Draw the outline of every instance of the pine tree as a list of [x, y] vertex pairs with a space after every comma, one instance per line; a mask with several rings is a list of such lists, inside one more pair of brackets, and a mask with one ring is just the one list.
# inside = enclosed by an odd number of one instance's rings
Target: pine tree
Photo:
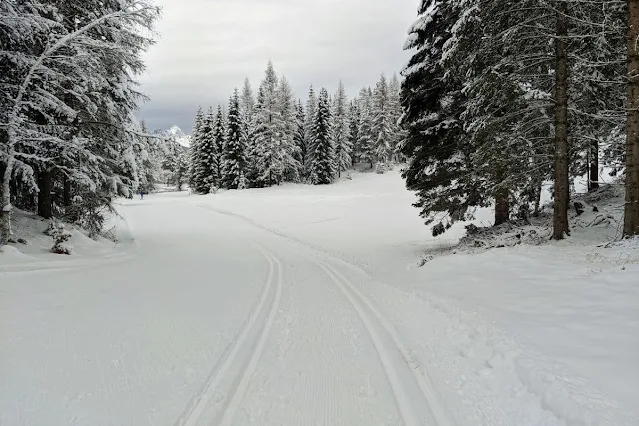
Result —
[[306, 154], [304, 158], [304, 165], [306, 172], [306, 178], [310, 177], [312, 161], [312, 157], [314, 150], [312, 144], [313, 144], [315, 119], [318, 101], [313, 87], [311, 85], [309, 92], [305, 110], [304, 131], [305, 148], [303, 150]]
[[330, 184], [333, 180], [335, 176], [337, 168], [335, 154], [334, 141], [332, 140], [331, 117], [328, 91], [322, 87], [318, 100], [318, 105], [315, 116], [315, 120], [312, 134], [313, 140], [312, 146], [313, 148], [312, 161], [310, 173], [310, 179], [313, 184]]
[[197, 172], [197, 168], [201, 157], [201, 152], [200, 148], [202, 140], [202, 130], [204, 122], [204, 114], [201, 106], [197, 111], [191, 136], [191, 141], [189, 149], [189, 176], [188, 181], [190, 188], [195, 192], [197, 188], [201, 188], [203, 185]]
[[361, 162], [369, 162], [372, 169], [374, 162], [374, 158], [373, 143], [375, 139], [373, 137], [373, 122], [374, 114], [373, 110], [372, 93], [370, 88], [364, 88], [360, 91], [358, 104], [359, 116], [358, 141], [356, 147], [356, 154]]
[[219, 178], [215, 164], [215, 160], [217, 153], [215, 142], [215, 115], [212, 107], [210, 107], [208, 112], [204, 118], [196, 136], [197, 139], [193, 142], [198, 146], [195, 151], [196, 155], [193, 159], [194, 163], [194, 191], [200, 194], [207, 194], [214, 188]]
[[401, 150], [408, 160], [407, 168], [402, 172], [408, 188], [417, 192], [418, 200], [415, 204], [428, 225], [439, 219], [439, 222], [433, 229], [433, 234], [439, 234], [455, 222], [469, 217], [469, 209], [482, 203], [479, 183], [474, 180], [470, 158], [473, 151], [468, 144], [468, 136], [465, 132], [460, 118], [465, 102], [462, 82], [446, 72], [441, 61], [449, 35], [453, 30], [458, 14], [449, 4], [433, 0], [423, 0], [419, 8], [420, 17], [411, 27], [405, 49], [414, 50], [414, 54], [402, 73], [405, 79], [402, 85], [402, 104], [404, 112], [402, 124], [406, 126], [408, 134]]
[[277, 132], [279, 140], [279, 151], [277, 160], [281, 165], [283, 172], [283, 176], [286, 180], [296, 182], [300, 180], [299, 170], [301, 164], [295, 159], [298, 155], [298, 148], [295, 142], [295, 134], [297, 130], [296, 113], [297, 113], [292, 89], [287, 79], [282, 76], [277, 91], [277, 100], [279, 111], [280, 120]]
[[238, 90], [236, 89], [229, 102], [228, 115], [227, 135], [223, 158], [223, 168], [224, 186], [230, 189], [244, 189], [246, 186], [245, 178], [246, 158], [246, 138], [244, 134], [244, 126], [242, 122], [242, 117], [240, 109], [240, 102]]
[[359, 153], [359, 132], [361, 117], [360, 111], [358, 106], [359, 104], [359, 99], [355, 98], [350, 102], [349, 111], [349, 125], [350, 129], [349, 134], [349, 141], [351, 146], [352, 156], [352, 163], [360, 162]]
[[226, 138], [227, 132], [225, 120], [225, 115], [222, 106], [218, 104], [217, 112], [214, 123], [213, 135], [214, 139], [213, 151], [211, 157], [211, 163], [212, 173], [216, 178], [212, 183], [215, 187], [219, 187], [223, 179], [224, 179], [222, 167], [222, 158], [226, 143]]
[[388, 87], [388, 100], [390, 113], [389, 116], [389, 126], [391, 134], [391, 150], [393, 153], [393, 161], [401, 161], [401, 155], [399, 152], [399, 148], [401, 143], [405, 137], [405, 132], [398, 124], [401, 118], [402, 114], [400, 95], [401, 86], [397, 74], [393, 74]]
[[375, 161], [382, 164], [386, 164], [392, 159], [393, 149], [393, 138], [391, 126], [392, 117], [392, 113], [389, 101], [388, 87], [386, 77], [382, 74], [380, 80], [376, 86], [373, 97], [373, 125], [372, 129], [373, 139], [373, 150], [375, 157]]
[[298, 100], [298, 103], [296, 107], [295, 126], [294, 141], [296, 148], [294, 157], [298, 165], [298, 176], [301, 178], [306, 176], [305, 160], [307, 155], [305, 139], [305, 111], [301, 100]]
[[282, 142], [280, 131], [283, 126], [280, 106], [278, 102], [277, 90], [278, 80], [271, 61], [269, 61], [265, 75], [259, 90], [256, 112], [255, 149], [257, 182], [267, 185], [279, 184], [282, 180], [284, 172], [284, 165], [281, 160]]
[[344, 85], [342, 81], [340, 80], [333, 104], [333, 114], [332, 112], [333, 123], [332, 127], [335, 146], [338, 177], [341, 177], [341, 172], [349, 169], [352, 164], [352, 147], [350, 139], [350, 124], [348, 120], [348, 102]]

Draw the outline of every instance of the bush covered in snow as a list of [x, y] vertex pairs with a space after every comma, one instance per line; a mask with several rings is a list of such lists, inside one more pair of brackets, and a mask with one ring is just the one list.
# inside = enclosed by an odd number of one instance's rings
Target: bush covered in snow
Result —
[[63, 223], [57, 222], [51, 222], [47, 230], [53, 238], [54, 244], [51, 249], [52, 253], [60, 254], [71, 255], [73, 251], [73, 246], [69, 244], [69, 240], [71, 239], [72, 235], [65, 227]]

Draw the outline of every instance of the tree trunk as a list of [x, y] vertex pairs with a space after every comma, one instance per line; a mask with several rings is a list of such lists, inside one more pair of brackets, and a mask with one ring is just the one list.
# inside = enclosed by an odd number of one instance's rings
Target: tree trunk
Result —
[[52, 199], [51, 195], [52, 187], [52, 172], [49, 170], [43, 170], [38, 173], [38, 186], [39, 190], [38, 197], [38, 215], [46, 219], [50, 219], [52, 216]]
[[64, 174], [63, 183], [63, 203], [65, 207], [65, 208], [70, 206], [71, 204], [71, 182], [68, 177]]
[[507, 188], [499, 188], [495, 195], [495, 219], [494, 226], [500, 225], [509, 221], [510, 217], [510, 211], [509, 192]]
[[591, 144], [589, 154], [589, 165], [588, 188], [588, 192], [593, 191], [599, 189], [599, 144], [597, 140], [593, 140]]
[[639, 235], [639, 57], [637, 43], [639, 35], [639, 0], [628, 0], [627, 64], [628, 81], [627, 92], [627, 116], [626, 165], [626, 191], [624, 223], [624, 237]]
[[536, 185], [535, 189], [534, 200], [534, 207], [533, 216], [535, 217], [539, 217], [541, 204], [542, 185], [542, 181], [539, 181]]
[[570, 233], [568, 219], [569, 191], [568, 118], [567, 120], [568, 64], [567, 46], [568, 24], [568, 4], [564, 1], [558, 1], [556, 15], [557, 23], [555, 44], [556, 66], [555, 97], [555, 143], [554, 164], [555, 180], [554, 184], [555, 194], [553, 221], [553, 239], [560, 240]]

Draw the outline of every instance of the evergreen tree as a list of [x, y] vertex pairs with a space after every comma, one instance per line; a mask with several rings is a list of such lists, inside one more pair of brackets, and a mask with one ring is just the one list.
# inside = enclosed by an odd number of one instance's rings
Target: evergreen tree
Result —
[[277, 101], [279, 109], [279, 115], [281, 119], [277, 130], [277, 134], [279, 139], [279, 151], [277, 160], [281, 165], [283, 172], [284, 178], [289, 181], [297, 182], [300, 178], [299, 172], [300, 164], [296, 159], [298, 155], [298, 148], [295, 142], [295, 134], [297, 130], [296, 113], [297, 113], [292, 89], [287, 79], [282, 76], [277, 91]]
[[337, 168], [335, 154], [334, 141], [332, 140], [331, 117], [330, 107], [328, 93], [326, 89], [322, 88], [318, 100], [318, 106], [316, 110], [312, 137], [313, 141], [312, 146], [314, 151], [312, 155], [312, 161], [310, 173], [310, 179], [313, 184], [330, 184], [333, 180], [335, 176]]
[[358, 141], [356, 147], [356, 154], [361, 162], [369, 162], [372, 169], [374, 160], [373, 142], [376, 140], [373, 137], [373, 121], [374, 115], [372, 98], [372, 94], [370, 88], [364, 88], [360, 91], [358, 104], [359, 116]]
[[215, 165], [215, 160], [217, 153], [215, 142], [215, 115], [212, 107], [210, 107], [208, 113], [204, 118], [196, 136], [196, 141], [197, 147], [195, 151], [196, 155], [193, 159], [194, 163], [194, 172], [195, 176], [193, 190], [200, 194], [205, 194], [209, 193], [219, 179]]
[[245, 189], [247, 184], [245, 175], [246, 161], [246, 140], [240, 107], [240, 100], [238, 90], [236, 89], [229, 102], [227, 126], [227, 132], [226, 145], [224, 150], [223, 165], [224, 186], [230, 189]]
[[352, 147], [350, 139], [350, 124], [348, 118], [348, 103], [343, 82], [340, 79], [337, 92], [334, 99], [332, 116], [333, 120], [332, 128], [333, 132], [333, 138], [335, 145], [338, 178], [341, 177], [341, 172], [348, 170], [352, 164], [351, 152], [352, 154]]
[[222, 158], [226, 143], [226, 138], [227, 132], [225, 120], [225, 115], [222, 106], [218, 104], [217, 112], [214, 123], [213, 133], [214, 143], [213, 147], [214, 149], [211, 158], [211, 163], [212, 173], [216, 178], [212, 183], [214, 186], [219, 187], [224, 177], [222, 167]]
[[298, 165], [298, 176], [301, 178], [306, 176], [305, 160], [307, 156], [305, 138], [305, 111], [301, 100], [298, 100], [298, 103], [296, 107], [295, 126], [294, 141], [296, 148], [294, 157]]
[[359, 132], [361, 117], [360, 111], [358, 106], [359, 104], [359, 99], [356, 98], [350, 102], [349, 109], [349, 139], [351, 147], [352, 155], [352, 162], [360, 162], [359, 153]]
[[200, 147], [202, 142], [202, 136], [204, 121], [204, 114], [201, 106], [197, 111], [191, 136], [191, 141], [189, 149], [189, 175], [188, 182], [190, 187], [193, 191], [197, 191], [196, 188], [201, 188], [203, 184], [197, 171], [201, 156], [201, 151]]
[[392, 117], [392, 113], [389, 101], [388, 87], [386, 77], [382, 74], [380, 80], [376, 86], [373, 97], [373, 121], [372, 132], [373, 138], [372, 142], [373, 144], [372, 148], [375, 156], [375, 160], [379, 163], [385, 164], [392, 159], [393, 147], [393, 137], [391, 125]]
[[303, 150], [306, 154], [304, 158], [304, 165], [306, 172], [306, 177], [310, 177], [310, 174], [312, 162], [312, 157], [314, 150], [312, 144], [313, 144], [315, 119], [318, 101], [312, 85], [309, 90], [308, 99], [306, 104], [304, 126], [304, 136], [305, 146]]
[[464, 104], [463, 83], [447, 73], [441, 61], [445, 46], [456, 22], [457, 11], [448, 4], [433, 0], [423, 0], [419, 8], [420, 17], [411, 28], [405, 48], [414, 50], [414, 54], [402, 73], [405, 79], [402, 85], [402, 102], [404, 113], [402, 124], [406, 126], [408, 134], [401, 150], [408, 160], [407, 168], [403, 172], [408, 188], [417, 192], [418, 201], [414, 205], [421, 209], [420, 214], [428, 224], [440, 220], [433, 230], [433, 234], [439, 234], [457, 220], [469, 218], [469, 208], [481, 204], [482, 200], [478, 185], [474, 178], [470, 158], [472, 151], [466, 143], [468, 139], [460, 119]]
[[282, 180], [284, 172], [284, 165], [281, 159], [282, 146], [281, 131], [283, 126], [280, 106], [278, 102], [277, 90], [278, 80], [274, 70], [272, 62], [269, 61], [265, 75], [259, 90], [256, 112], [255, 146], [256, 168], [257, 174], [256, 178], [259, 183], [268, 185], [279, 184]]

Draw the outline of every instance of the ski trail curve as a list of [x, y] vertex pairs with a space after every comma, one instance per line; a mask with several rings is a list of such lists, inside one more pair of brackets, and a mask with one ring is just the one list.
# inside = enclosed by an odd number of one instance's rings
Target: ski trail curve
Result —
[[450, 426], [454, 424], [434, 386], [423, 372], [391, 323], [349, 280], [332, 266], [320, 260], [314, 261], [328, 275], [341, 291], [353, 307], [364, 324], [372, 340], [392, 388], [403, 421], [406, 426], [421, 425], [444, 426]]
[[[234, 372], [242, 377], [237, 385], [233, 384], [226, 390], [227, 396], [232, 393], [232, 397], [223, 414], [225, 418], [231, 418], [241, 399], [238, 395], [240, 391], [245, 392], [247, 377], [251, 376], [260, 357], [277, 311], [282, 290], [282, 269], [280, 261], [260, 247], [256, 245], [255, 246], [269, 262], [269, 273], [261, 296], [258, 304], [252, 312], [246, 325], [237, 339], [230, 344], [231, 350], [226, 353], [224, 359], [219, 368], [215, 369], [201, 390], [192, 400], [189, 405], [175, 423], [176, 426], [196, 426], [209, 410], [214, 409], [224, 397], [215, 397], [224, 393], [224, 382], [229, 380], [236, 384], [238, 379], [231, 377]], [[277, 269], [278, 278], [275, 290], [273, 290], [273, 284]]]
[[218, 424], [221, 426], [229, 426], [232, 422], [235, 415], [244, 397], [262, 354], [266, 345], [266, 341], [272, 328], [278, 310], [282, 292], [283, 282], [283, 269], [280, 260], [275, 256], [262, 249], [264, 255], [271, 258], [270, 261], [276, 263], [278, 271], [278, 276], [275, 297], [268, 316], [261, 334], [246, 368], [243, 373], [239, 382], [222, 416], [221, 420]]

